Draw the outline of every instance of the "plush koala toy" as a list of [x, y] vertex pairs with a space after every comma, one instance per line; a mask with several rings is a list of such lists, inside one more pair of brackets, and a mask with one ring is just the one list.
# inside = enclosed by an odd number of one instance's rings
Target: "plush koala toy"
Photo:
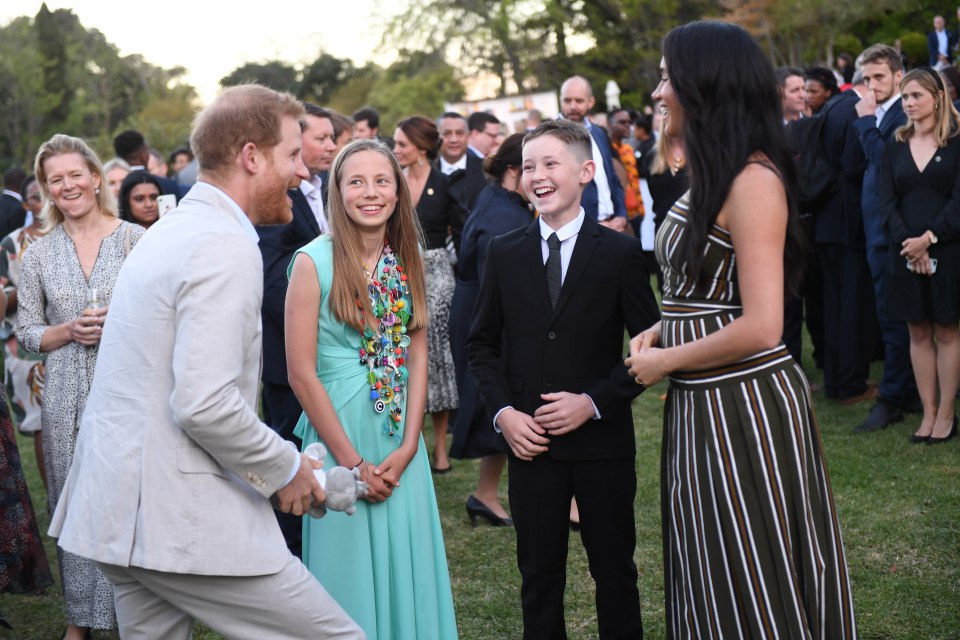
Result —
[[[327, 509], [343, 512], [350, 516], [356, 512], [355, 504], [358, 499], [367, 495], [368, 487], [361, 479], [360, 469], [348, 469], [341, 466], [336, 466], [327, 471], [320, 469], [314, 469], [315, 476], [326, 494], [326, 500], [324, 504], [311, 507], [306, 513], [315, 518], [322, 518], [326, 513]], [[310, 458], [322, 461], [328, 452], [322, 443], [312, 443], [303, 452]]]

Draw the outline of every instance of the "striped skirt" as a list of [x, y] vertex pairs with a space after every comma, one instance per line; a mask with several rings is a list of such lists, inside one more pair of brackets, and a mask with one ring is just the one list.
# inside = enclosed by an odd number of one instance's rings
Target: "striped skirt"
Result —
[[673, 374], [667, 399], [662, 452], [662, 511], [667, 628], [669, 638], [857, 638], [848, 570], [820, 438], [804, 374], [782, 346], [730, 366], [713, 370]]

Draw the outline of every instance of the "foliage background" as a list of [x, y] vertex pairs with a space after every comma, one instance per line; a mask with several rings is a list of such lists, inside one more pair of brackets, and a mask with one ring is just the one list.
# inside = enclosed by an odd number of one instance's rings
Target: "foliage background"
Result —
[[[704, 17], [735, 21], [755, 35], [775, 65], [831, 64], [842, 51], [855, 55], [871, 42], [902, 43], [910, 64], [926, 64], [926, 34], [940, 5], [930, 1], [858, 0], [403, 0], [404, 10], [386, 25], [376, 62], [359, 66], [321, 51], [306, 65], [268, 59], [240, 66], [221, 80], [222, 87], [253, 80], [347, 114], [367, 105], [381, 112], [383, 134], [389, 135], [400, 118], [417, 113], [436, 117], [445, 103], [462, 99], [467, 85], [479, 77], [493, 77], [497, 95], [557, 89], [564, 78], [576, 72], [594, 81], [599, 112], [606, 108], [602, 87], [610, 78], [620, 84], [624, 106], [639, 107], [650, 102], [649, 95], [657, 81], [661, 38], [675, 25]], [[35, 17], [19, 17], [0, 28], [0, 171], [14, 164], [29, 166], [38, 144], [58, 131], [90, 139], [104, 160], [112, 155], [110, 141], [118, 131], [131, 127], [141, 129], [151, 145], [165, 154], [186, 143], [193, 114], [199, 106], [195, 89], [183, 82], [184, 68], [163, 69], [135, 55], [124, 56], [95, 28], [83, 25], [69, 9], [49, 10], [44, 4]], [[394, 15], [393, 4], [380, 0], [383, 15]], [[954, 16], [947, 14], [948, 28], [957, 29]]]

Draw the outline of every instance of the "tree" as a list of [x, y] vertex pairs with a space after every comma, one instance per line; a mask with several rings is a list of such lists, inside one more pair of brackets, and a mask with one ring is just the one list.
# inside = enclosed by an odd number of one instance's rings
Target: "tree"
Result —
[[111, 152], [109, 142], [121, 125], [142, 127], [144, 123], [134, 120], [146, 102], [174, 94], [190, 102], [194, 95], [193, 88], [180, 84], [183, 69], [167, 70], [151, 64], [138, 56], [121, 57], [116, 47], [95, 29], [86, 29], [70, 10], [62, 9], [51, 12], [44, 3], [34, 18], [20, 17], [0, 28], [0, 101], [4, 115], [0, 130], [0, 159], [28, 166], [40, 143], [55, 133], [62, 132], [92, 140], [97, 150]]
[[220, 85], [224, 88], [248, 83], [255, 82], [278, 91], [286, 91], [298, 96], [300, 88], [299, 73], [293, 66], [278, 60], [261, 63], [249, 63], [242, 65], [220, 80]]
[[406, 116], [421, 115], [433, 118], [442, 112], [445, 101], [450, 102], [462, 99], [463, 88], [456, 75], [454, 68], [443, 60], [439, 54], [432, 53], [401, 51], [399, 60], [386, 69], [374, 83], [368, 97], [368, 103], [380, 113], [381, 128], [387, 135], [391, 134], [397, 122]]

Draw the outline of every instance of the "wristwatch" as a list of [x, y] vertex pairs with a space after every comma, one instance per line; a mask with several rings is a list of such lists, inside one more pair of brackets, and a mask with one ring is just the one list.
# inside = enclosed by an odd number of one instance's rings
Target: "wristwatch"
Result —
[[932, 245], [934, 245], [938, 243], [938, 239], [936, 235], [931, 231], [928, 231], [927, 234], [929, 240]]

